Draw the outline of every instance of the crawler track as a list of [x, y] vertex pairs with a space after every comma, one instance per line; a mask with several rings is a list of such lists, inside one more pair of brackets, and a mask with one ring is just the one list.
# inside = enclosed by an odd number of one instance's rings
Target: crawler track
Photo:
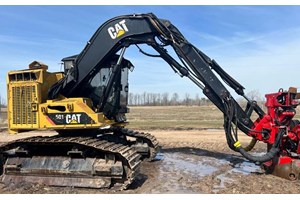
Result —
[[125, 189], [131, 184], [138, 173], [141, 156], [132, 148], [125, 145], [111, 142], [92, 137], [71, 137], [54, 136], [50, 137], [33, 137], [14, 141], [0, 146], [1, 154], [3, 154], [6, 160], [3, 169], [2, 181], [7, 184], [11, 182], [30, 182], [41, 183], [49, 185], [84, 187], [100, 188], [105, 187], [110, 187], [116, 183], [121, 184], [120, 189]]
[[155, 158], [157, 154], [160, 150], [160, 147], [158, 142], [154, 136], [148, 133], [140, 132], [132, 130], [126, 128], [116, 127], [112, 127], [111, 130], [112, 131], [115, 133], [122, 135], [125, 135], [131, 137], [136, 138], [137, 142], [136, 144], [137, 146], [145, 144], [147, 144], [147, 145], [149, 149], [147, 153], [143, 155], [143, 159], [149, 161], [153, 161]]

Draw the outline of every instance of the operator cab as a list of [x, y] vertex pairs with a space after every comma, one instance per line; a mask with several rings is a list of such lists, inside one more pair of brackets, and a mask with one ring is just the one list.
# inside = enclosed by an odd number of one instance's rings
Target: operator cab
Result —
[[[116, 120], [118, 122], [122, 122], [126, 121], [125, 113], [129, 113], [128, 102], [128, 70], [132, 70], [134, 66], [129, 60], [123, 59], [121, 65], [120, 72], [118, 72], [116, 76], [111, 89], [107, 88], [108, 87], [108, 83], [112, 75], [112, 71], [117, 62], [119, 56], [115, 55], [110, 59], [102, 64], [99, 71], [89, 79], [79, 92], [81, 97], [86, 97], [91, 99], [93, 103], [93, 107], [96, 112], [103, 112], [107, 118]], [[62, 59], [64, 66], [64, 72], [66, 76], [70, 69], [74, 67], [76, 63], [76, 59], [78, 55], [67, 57]], [[106, 90], [109, 90], [109, 94], [107, 98], [104, 98]]]

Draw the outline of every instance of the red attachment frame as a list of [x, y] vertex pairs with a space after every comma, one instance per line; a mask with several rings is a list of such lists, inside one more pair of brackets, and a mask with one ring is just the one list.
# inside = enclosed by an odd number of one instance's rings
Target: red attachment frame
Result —
[[[290, 88], [289, 91], [283, 91], [281, 88], [277, 93], [265, 94], [266, 100], [265, 105], [267, 109], [267, 114], [261, 118], [256, 120], [252, 129], [250, 135], [254, 137], [258, 140], [266, 143], [270, 146], [274, 143], [278, 133], [280, 129], [285, 129], [285, 134], [280, 142], [280, 150], [276, 164], [273, 161], [273, 165], [278, 166], [282, 166], [288, 164], [296, 163], [295, 160], [299, 161], [300, 149], [299, 138], [300, 140], [300, 124], [298, 120], [293, 120], [294, 115], [295, 117], [296, 112], [295, 108], [299, 105], [299, 94], [295, 88]], [[265, 163], [265, 166], [268, 166], [268, 163]]]

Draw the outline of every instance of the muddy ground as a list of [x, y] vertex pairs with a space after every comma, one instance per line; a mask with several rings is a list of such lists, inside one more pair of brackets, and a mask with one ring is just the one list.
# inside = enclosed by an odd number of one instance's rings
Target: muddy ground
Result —
[[[173, 193], [180, 193], [187, 194], [191, 193], [204, 194], [242, 194], [259, 194], [263, 193], [270, 194], [285, 193], [283, 194], [296, 193], [300, 194], [300, 181], [293, 182], [271, 175], [266, 175], [260, 167], [247, 161], [242, 156], [228, 149], [223, 130], [183, 131], [160, 131], [151, 131], [151, 133], [156, 136], [162, 147], [162, 151], [158, 155], [156, 161], [152, 162], [143, 162], [141, 166], [140, 174], [137, 179], [130, 188], [124, 191], [119, 191], [114, 188], [108, 189], [91, 189], [64, 187], [52, 187], [41, 185], [32, 184], [12, 185], [8, 187], [0, 183], [0, 193], [35, 193], [42, 194], [47, 193], [66, 194], [75, 194], [79, 193], [92, 194], [110, 193], [114, 194], [118, 193], [133, 194], [131, 193], [145, 194], [154, 193], [158, 194]], [[0, 142], [5, 142], [22, 137], [28, 137], [38, 134], [35, 132], [27, 133], [11, 136], [3, 129], [0, 133]], [[261, 152], [265, 150], [264, 144], [259, 143], [254, 150], [256, 152]], [[244, 143], [249, 142], [249, 138], [245, 136], [239, 139]], [[55, 133], [44, 131], [41, 135], [50, 135]]]

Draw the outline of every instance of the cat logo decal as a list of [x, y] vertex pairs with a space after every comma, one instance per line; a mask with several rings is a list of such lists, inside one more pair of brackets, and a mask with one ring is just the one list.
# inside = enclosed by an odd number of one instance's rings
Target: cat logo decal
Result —
[[113, 26], [108, 28], [108, 32], [111, 38], [114, 39], [115, 39], [123, 35], [127, 32], [128, 32], [128, 29], [126, 25], [126, 21], [124, 20], [121, 21], [117, 23]]

